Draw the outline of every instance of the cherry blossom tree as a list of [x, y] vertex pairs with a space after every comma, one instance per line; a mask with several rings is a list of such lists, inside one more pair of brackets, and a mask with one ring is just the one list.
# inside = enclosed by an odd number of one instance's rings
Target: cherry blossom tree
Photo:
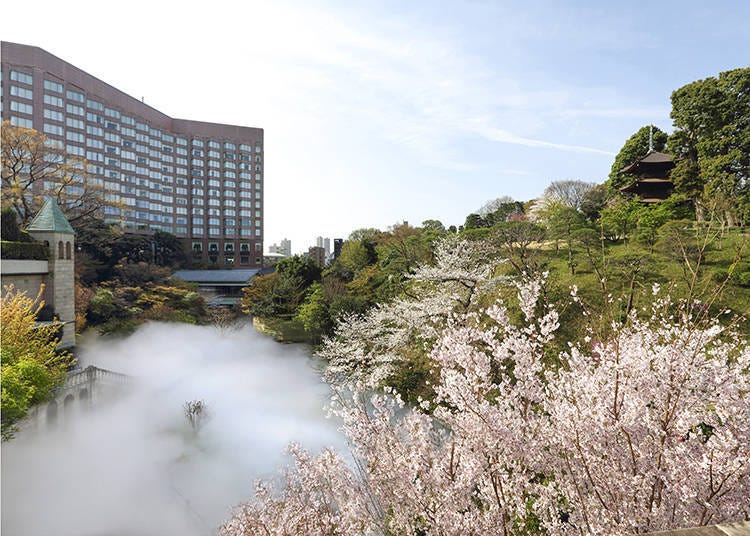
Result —
[[353, 377], [365, 381], [371, 387], [377, 387], [408, 360], [405, 349], [416, 346], [429, 350], [452, 315], [465, 313], [473, 308], [478, 297], [507, 278], [495, 276], [494, 268], [503, 261], [493, 258], [493, 253], [485, 243], [473, 242], [455, 237], [448, 237], [436, 243], [434, 263], [421, 265], [407, 277], [411, 280], [405, 296], [376, 306], [364, 315], [347, 315], [339, 320], [334, 336], [325, 339], [317, 355], [329, 362], [326, 378], [333, 383], [340, 383]]
[[222, 530], [222, 534], [427, 534], [431, 535], [626, 534], [738, 520], [750, 516], [750, 350], [746, 341], [716, 323], [702, 324], [665, 298], [647, 313], [633, 310], [626, 323], [613, 325], [609, 341], [588, 341], [559, 356], [562, 366], [552, 369], [544, 358], [559, 326], [555, 308], [537, 308], [543, 281], [520, 283], [517, 296], [523, 320], [515, 324], [507, 307], [501, 302], [482, 312], [469, 311], [449, 319], [429, 353], [439, 371], [434, 399], [409, 408], [393, 393], [368, 394], [368, 384], [356, 380], [337, 396], [333, 409], [351, 446], [352, 462], [327, 450], [315, 458], [294, 445], [295, 466], [285, 473], [280, 490], [261, 483], [254, 499], [238, 508]]

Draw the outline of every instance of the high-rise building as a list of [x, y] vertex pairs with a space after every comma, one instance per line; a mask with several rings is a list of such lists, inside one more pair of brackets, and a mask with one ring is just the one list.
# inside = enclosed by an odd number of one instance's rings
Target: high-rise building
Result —
[[2, 42], [2, 118], [13, 125], [34, 129], [45, 134], [50, 142], [64, 148], [67, 155], [85, 159], [90, 180], [103, 187], [113, 206], [105, 208], [105, 221], [118, 223], [126, 230], [141, 232], [161, 230], [175, 234], [191, 249], [196, 260], [221, 267], [258, 267], [262, 265], [263, 241], [264, 142], [263, 129], [172, 118], [38, 47]]
[[316, 246], [324, 249], [326, 257], [330, 256], [331, 250], [331, 243], [330, 238], [324, 238], [320, 236], [316, 238]]
[[273, 243], [269, 248], [269, 252], [275, 254], [280, 254], [286, 257], [291, 257], [291, 241], [287, 239], [282, 239], [280, 245]]
[[343, 245], [344, 240], [340, 238], [336, 238], [333, 240], [334, 248], [333, 254], [334, 258], [338, 258], [341, 252], [341, 249]]

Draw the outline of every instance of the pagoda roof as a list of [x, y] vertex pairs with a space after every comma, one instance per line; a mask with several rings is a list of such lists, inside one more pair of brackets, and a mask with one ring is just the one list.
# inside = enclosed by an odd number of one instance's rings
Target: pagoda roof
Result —
[[640, 171], [643, 167], [662, 167], [674, 165], [674, 159], [672, 155], [655, 151], [650, 151], [647, 155], [620, 170], [621, 173], [634, 173]]
[[44, 204], [26, 229], [27, 231], [50, 232], [75, 235], [75, 232], [55, 200], [51, 197], [47, 197]]

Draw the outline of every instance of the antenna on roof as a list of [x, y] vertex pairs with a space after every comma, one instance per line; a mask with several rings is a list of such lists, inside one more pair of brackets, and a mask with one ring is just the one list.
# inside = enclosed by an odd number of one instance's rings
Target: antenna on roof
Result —
[[653, 125], [650, 125], [649, 136], [649, 153], [654, 152], [653, 137]]

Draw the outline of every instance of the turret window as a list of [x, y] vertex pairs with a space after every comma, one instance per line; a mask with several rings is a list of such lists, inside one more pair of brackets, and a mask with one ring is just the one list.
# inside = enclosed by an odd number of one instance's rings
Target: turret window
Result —
[[64, 242], [60, 241], [58, 243], [58, 259], [64, 259], [64, 248], [63, 243]]

